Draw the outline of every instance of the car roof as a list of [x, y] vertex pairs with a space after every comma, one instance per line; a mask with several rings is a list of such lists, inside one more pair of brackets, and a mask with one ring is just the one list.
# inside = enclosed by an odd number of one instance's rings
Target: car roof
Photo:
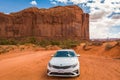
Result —
[[57, 50], [60, 51], [75, 51], [72, 49], [60, 49], [62, 50]]

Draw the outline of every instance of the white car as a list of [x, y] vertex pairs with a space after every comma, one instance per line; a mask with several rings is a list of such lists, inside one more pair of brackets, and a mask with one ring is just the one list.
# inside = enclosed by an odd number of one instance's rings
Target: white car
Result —
[[47, 68], [47, 75], [49, 76], [53, 76], [68, 77], [73, 77], [81, 75], [80, 74], [80, 66], [78, 58], [78, 56], [79, 56], [81, 55], [77, 55], [74, 50], [68, 49], [61, 49], [63, 50], [58, 50], [53, 56], [51, 60], [49, 62]]

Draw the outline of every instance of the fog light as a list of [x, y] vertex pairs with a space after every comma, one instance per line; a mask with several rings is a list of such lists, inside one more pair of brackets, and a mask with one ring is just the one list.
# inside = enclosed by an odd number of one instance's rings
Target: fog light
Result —
[[78, 74], [79, 72], [79, 70], [74, 70], [76, 71], [72, 71]]

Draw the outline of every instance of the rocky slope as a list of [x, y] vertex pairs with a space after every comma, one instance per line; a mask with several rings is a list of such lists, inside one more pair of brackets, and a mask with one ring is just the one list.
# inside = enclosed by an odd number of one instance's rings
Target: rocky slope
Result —
[[78, 6], [67, 6], [61, 7], [63, 6], [58, 6], [56, 7], [55, 7], [47, 9], [39, 9], [35, 7], [25, 9], [19, 12], [13, 13], [12, 13], [8, 15], [1, 13], [0, 14], [0, 38], [22, 38], [31, 37], [35, 37], [39, 39], [64, 39], [75, 39], [73, 40], [87, 39], [88, 41], [89, 37], [89, 14], [84, 13]]

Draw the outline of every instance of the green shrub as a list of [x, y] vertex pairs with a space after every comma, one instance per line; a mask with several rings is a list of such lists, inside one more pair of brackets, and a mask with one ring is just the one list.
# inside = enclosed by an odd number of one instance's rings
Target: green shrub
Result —
[[17, 45], [17, 41], [15, 40], [8, 40], [10, 46], [11, 45]]
[[60, 45], [60, 41], [51, 41], [50, 44], [53, 45], [58, 45], [59, 46]]
[[52, 44], [49, 43], [51, 42], [47, 40], [42, 40], [40, 41], [39, 41], [35, 44], [42, 46], [43, 47], [45, 47]]
[[36, 43], [36, 39], [34, 37], [30, 37], [28, 43], [36, 44], [34, 43]]
[[65, 49], [66, 48], [71, 48], [75, 47], [80, 43], [77, 41], [67, 40], [59, 41], [55, 40], [57, 41], [51, 40], [41, 40], [43, 41], [38, 41], [36, 44], [41, 46], [44, 47], [51, 45], [56, 45], [60, 47]]
[[7, 40], [2, 39], [1, 41], [0, 39], [0, 45], [5, 45], [9, 44], [9, 41]]
[[66, 47], [66, 49], [76, 47], [79, 43], [79, 41], [67, 40], [63, 40], [65, 41], [61, 41], [61, 48], [65, 49]]
[[9, 40], [10, 39], [6, 40], [8, 39], [1, 39], [0, 41], [0, 45], [23, 45], [29, 43], [37, 45], [44, 47], [48, 46], [49, 45], [56, 45], [62, 48], [71, 48], [75, 47], [79, 44], [80, 44], [81, 41], [67, 40], [43, 40], [39, 41], [35, 39], [37, 38], [32, 37], [30, 38], [26, 38], [28, 39], [18, 41], [13, 39]]
[[17, 41], [12, 39], [1, 39], [0, 41], [0, 45], [16, 45], [17, 43]]

